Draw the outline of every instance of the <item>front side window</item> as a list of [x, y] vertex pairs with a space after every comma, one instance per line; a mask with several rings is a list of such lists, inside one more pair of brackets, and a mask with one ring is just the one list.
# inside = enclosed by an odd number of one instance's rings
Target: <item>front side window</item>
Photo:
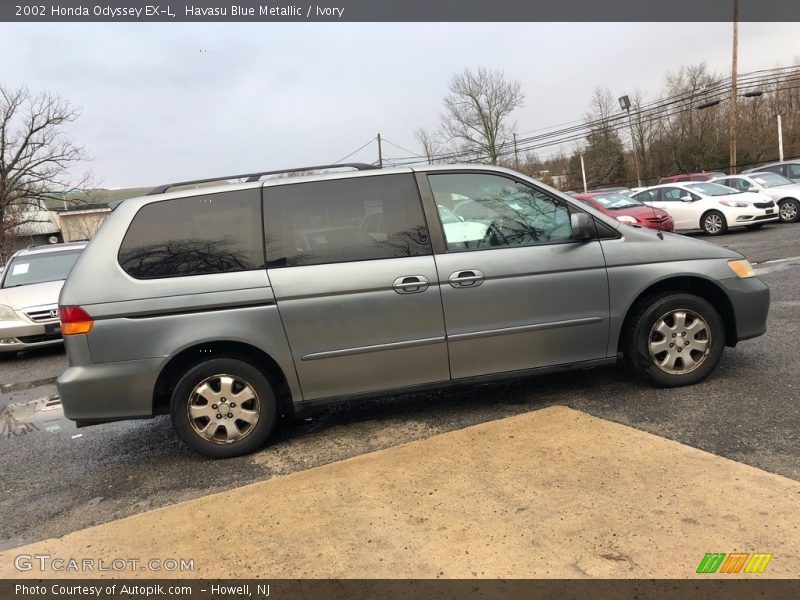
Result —
[[783, 175], [784, 171], [784, 166], [782, 165], [773, 165], [771, 166], [764, 167], [761, 169], [765, 172], [771, 172]]
[[358, 177], [264, 187], [264, 217], [268, 264], [270, 268], [290, 267], [428, 255], [433, 254], [416, 183], [411, 174]]
[[123, 240], [118, 257], [119, 263], [128, 274], [139, 279], [165, 278], [240, 271], [263, 268], [264, 264], [260, 214], [259, 189], [192, 196], [152, 203], [143, 207], [135, 216]]
[[661, 201], [672, 202], [680, 202], [682, 196], [691, 195], [687, 191], [681, 188], [663, 188], [661, 191]]
[[653, 202], [657, 201], [658, 193], [658, 189], [654, 189], [652, 190], [644, 190], [633, 195], [632, 198], [638, 201], [643, 203], [648, 202]]
[[790, 178], [800, 178], [800, 164], [790, 164], [786, 166], [786, 176]]
[[440, 214], [443, 208], [457, 216], [458, 222], [442, 222], [448, 250], [454, 251], [569, 241], [572, 237], [569, 208], [566, 203], [526, 185], [498, 175], [471, 173], [433, 174], [428, 177]]
[[743, 186], [744, 180], [736, 178], [730, 178], [726, 179], [717, 180], [715, 183], [732, 189], [733, 190], [743, 191]]
[[2, 288], [9, 288], [61, 280], [65, 280], [81, 252], [81, 249], [54, 252], [20, 255], [11, 260], [4, 270], [5, 278], [2, 284]]

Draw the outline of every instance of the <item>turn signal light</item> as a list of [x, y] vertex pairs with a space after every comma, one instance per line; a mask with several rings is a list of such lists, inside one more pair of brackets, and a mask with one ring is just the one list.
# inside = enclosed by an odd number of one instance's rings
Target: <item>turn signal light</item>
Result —
[[748, 260], [744, 259], [745, 260], [737, 260], [729, 261], [729, 266], [736, 275], [741, 278], [745, 278], [754, 277], [756, 273], [752, 265]]
[[93, 326], [94, 320], [84, 309], [79, 306], [59, 306], [59, 312], [62, 335], [66, 335], [85, 334], [90, 332]]

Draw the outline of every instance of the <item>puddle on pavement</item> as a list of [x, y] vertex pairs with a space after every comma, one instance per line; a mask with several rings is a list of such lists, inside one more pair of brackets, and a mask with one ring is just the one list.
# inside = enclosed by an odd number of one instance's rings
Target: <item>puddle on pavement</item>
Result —
[[64, 417], [61, 401], [57, 394], [25, 402], [9, 404], [0, 410], [0, 438], [8, 439], [39, 432], [52, 433], [74, 428], [74, 424]]

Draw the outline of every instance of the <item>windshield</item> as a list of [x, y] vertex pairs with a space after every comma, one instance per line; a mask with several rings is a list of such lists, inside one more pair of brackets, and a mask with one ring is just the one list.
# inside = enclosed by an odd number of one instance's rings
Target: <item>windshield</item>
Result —
[[618, 192], [612, 192], [614, 193], [598, 194], [592, 194], [590, 197], [605, 208], [611, 210], [618, 210], [642, 205], [640, 202], [628, 196]]
[[741, 191], [716, 183], [703, 182], [705, 183], [693, 183], [684, 185], [686, 188], [706, 196], [720, 196], [741, 193]]
[[41, 283], [66, 279], [68, 273], [80, 254], [81, 249], [53, 252], [15, 257], [6, 266], [4, 271], [5, 277], [2, 284], [2, 288], [8, 288]]
[[752, 179], [764, 187], [769, 188], [792, 184], [792, 181], [776, 173], [760, 173], [760, 174], [751, 176]]

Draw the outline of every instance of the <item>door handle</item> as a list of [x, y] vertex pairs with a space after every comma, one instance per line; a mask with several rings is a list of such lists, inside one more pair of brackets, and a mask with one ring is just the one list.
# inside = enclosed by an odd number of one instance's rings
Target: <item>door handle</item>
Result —
[[455, 288], [476, 287], [480, 286], [484, 280], [484, 276], [482, 272], [477, 270], [465, 270], [452, 273], [448, 280], [451, 286]]
[[397, 293], [404, 294], [417, 293], [425, 291], [429, 286], [429, 280], [425, 277], [421, 275], [414, 275], [412, 276], [404, 276], [396, 279], [393, 284], [393, 288]]

